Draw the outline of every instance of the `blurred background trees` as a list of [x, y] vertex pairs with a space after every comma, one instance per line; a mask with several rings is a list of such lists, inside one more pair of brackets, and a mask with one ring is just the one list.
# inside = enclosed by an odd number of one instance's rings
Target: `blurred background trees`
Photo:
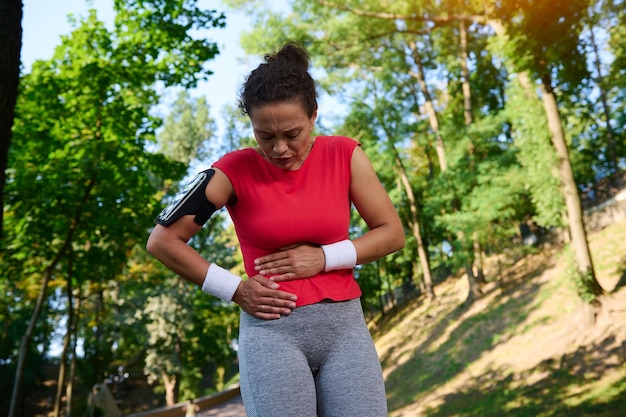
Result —
[[[583, 210], [624, 187], [626, 104], [626, 8], [621, 0], [500, 1], [412, 1], [292, 0], [287, 10], [272, 10], [270, 2], [229, 0], [229, 6], [248, 13], [255, 24], [243, 33], [242, 43], [247, 53], [258, 57], [292, 39], [303, 43], [310, 52], [323, 100], [316, 134], [344, 134], [360, 140], [406, 225], [407, 248], [385, 259], [356, 269], [367, 315], [383, 314], [402, 300], [422, 294], [433, 300], [437, 283], [461, 269], [469, 285], [467, 304], [481, 296], [481, 285], [499, 278], [484, 273], [483, 260], [521, 245], [529, 230], [538, 240], [560, 238], [571, 244], [574, 253], [571, 280], [577, 284], [581, 300], [598, 308], [603, 292], [595, 277], [584, 226]], [[219, 52], [210, 34], [224, 25], [223, 13], [202, 9], [192, 0], [144, 1], [116, 0], [114, 29], [107, 29], [94, 12], [74, 23], [74, 31], [63, 39], [50, 60], [36, 62], [30, 73], [21, 75], [4, 188], [3, 225], [0, 259], [0, 365], [4, 374], [16, 376], [2, 379], [10, 414], [15, 416], [25, 389], [31, 389], [44, 363], [54, 360], [60, 365], [54, 413], [84, 410], [84, 400], [72, 399], [73, 383], [89, 387], [120, 367], [140, 369], [168, 404], [224, 388], [235, 362], [238, 310], [209, 297], [167, 271], [144, 252], [145, 241], [156, 215], [200, 164], [208, 165], [225, 152], [253, 143], [247, 123], [233, 106], [222, 109], [227, 133], [216, 138], [209, 99], [190, 95], [198, 80], [211, 75], [205, 64]], [[210, 260], [244, 274], [234, 232], [222, 211], [190, 242]], [[358, 236], [366, 226], [355, 215], [351, 232]]]

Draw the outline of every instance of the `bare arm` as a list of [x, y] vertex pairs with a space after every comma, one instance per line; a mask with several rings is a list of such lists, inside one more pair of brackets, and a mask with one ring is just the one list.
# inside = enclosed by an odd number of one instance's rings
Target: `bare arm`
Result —
[[356, 208], [368, 226], [369, 230], [361, 236], [353, 240], [357, 254], [357, 264], [364, 264], [374, 261], [403, 248], [405, 243], [403, 226], [397, 213], [386, 191], [377, 176], [368, 158], [362, 149], [358, 146], [353, 153], [351, 166], [352, 180], [350, 188], [351, 198]]
[[[193, 215], [185, 215], [167, 227], [157, 224], [149, 236], [147, 244], [147, 250], [169, 269], [185, 279], [197, 285], [202, 286], [209, 263], [199, 253], [189, 246], [187, 242], [203, 227], [195, 223]], [[223, 207], [233, 193], [232, 185], [224, 173], [216, 170], [205, 190], [206, 197], [218, 208]]]
[[[199, 286], [203, 284], [210, 263], [187, 243], [202, 227], [194, 222], [194, 215], [185, 215], [170, 225], [166, 227], [157, 224], [150, 235], [146, 246], [148, 251], [167, 267], [174, 272], [185, 279]], [[240, 305], [246, 312], [262, 319], [275, 319], [283, 315], [290, 314], [295, 305], [295, 295], [290, 293], [278, 290], [278, 284], [267, 279], [257, 275], [248, 280], [241, 282], [233, 297], [233, 301]], [[224, 206], [233, 193], [232, 185], [224, 173], [217, 169], [215, 174], [207, 186], [205, 193], [207, 197], [216, 207], [220, 208]]]

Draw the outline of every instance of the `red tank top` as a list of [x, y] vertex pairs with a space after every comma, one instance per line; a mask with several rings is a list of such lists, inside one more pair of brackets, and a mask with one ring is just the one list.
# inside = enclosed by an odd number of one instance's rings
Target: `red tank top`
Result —
[[[317, 137], [308, 156], [299, 170], [285, 170], [274, 166], [253, 149], [247, 148], [227, 154], [213, 165], [228, 176], [234, 188], [237, 198], [235, 203], [227, 206], [239, 240], [246, 272], [250, 276], [256, 275], [254, 268], [254, 259], [295, 243], [307, 242], [318, 245], [333, 243], [348, 238], [351, 204], [349, 196], [352, 154], [358, 143], [347, 137], [333, 136], [329, 137]], [[340, 301], [357, 298], [362, 294], [351, 270], [322, 272], [314, 277], [279, 283], [282, 290], [294, 293], [298, 296], [297, 306], [312, 304], [325, 299]]]

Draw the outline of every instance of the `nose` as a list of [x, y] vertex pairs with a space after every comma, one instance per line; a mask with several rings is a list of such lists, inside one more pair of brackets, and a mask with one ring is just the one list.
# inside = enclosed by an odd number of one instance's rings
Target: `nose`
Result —
[[273, 146], [273, 150], [277, 155], [281, 155], [285, 153], [288, 149], [288, 146], [287, 141], [283, 140], [276, 140]]

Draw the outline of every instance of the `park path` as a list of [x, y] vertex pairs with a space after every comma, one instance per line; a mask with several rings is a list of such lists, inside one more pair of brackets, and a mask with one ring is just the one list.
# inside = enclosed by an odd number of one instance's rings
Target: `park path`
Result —
[[208, 409], [202, 410], [197, 413], [197, 417], [246, 417], [246, 413], [242, 401], [241, 396], [237, 395], [231, 399], [219, 405], [212, 407]]

